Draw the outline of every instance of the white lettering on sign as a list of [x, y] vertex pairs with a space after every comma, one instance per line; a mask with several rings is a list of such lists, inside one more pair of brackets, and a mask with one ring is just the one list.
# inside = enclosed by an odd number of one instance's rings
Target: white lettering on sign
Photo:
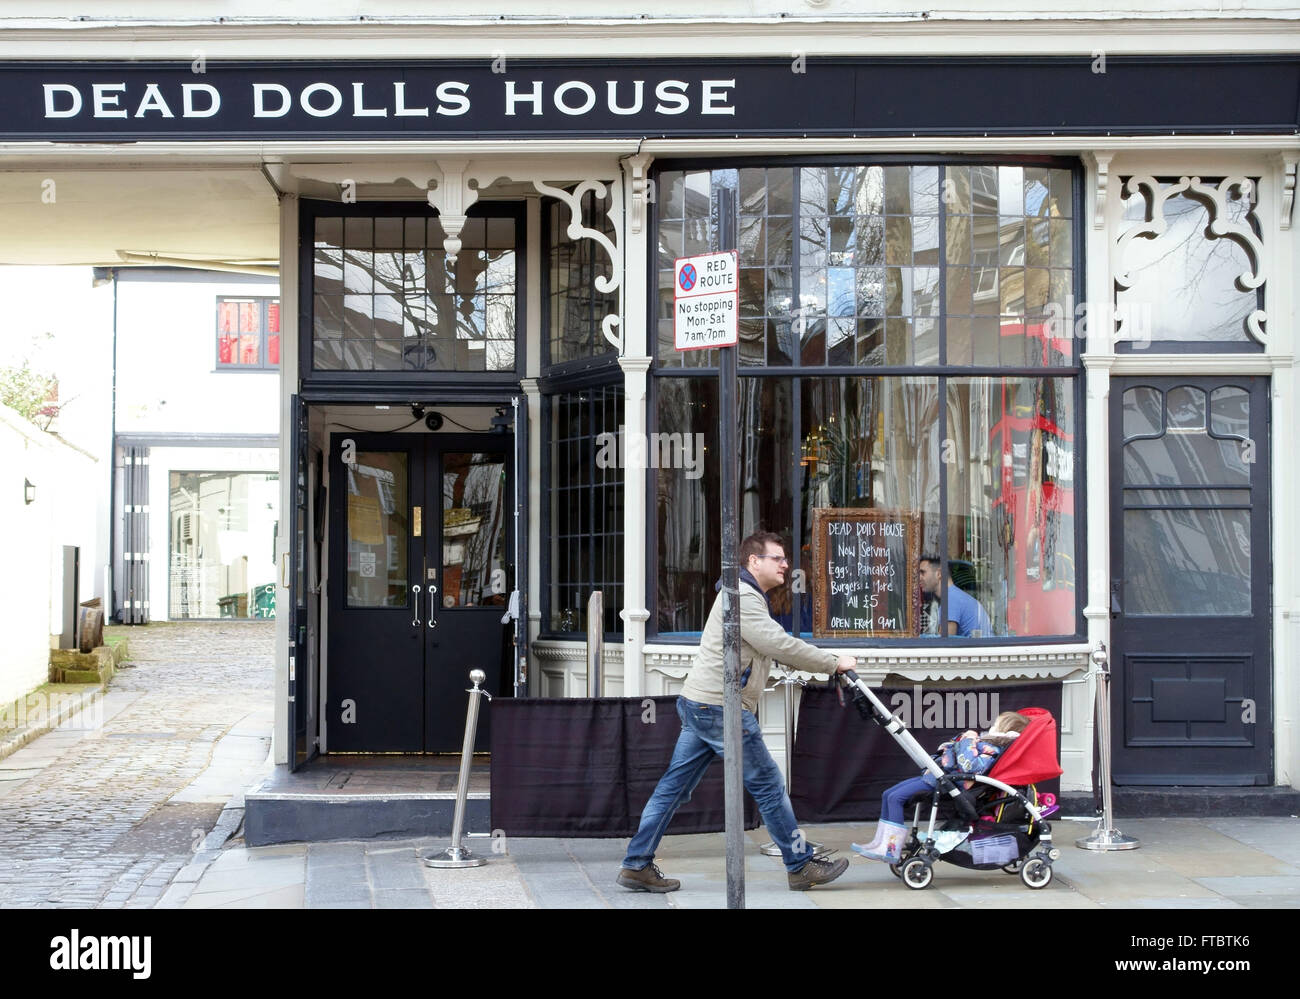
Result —
[[[51, 82], [41, 84], [44, 119], [74, 119], [86, 112], [96, 118], [134, 118], [149, 121], [209, 118], [220, 112], [259, 119], [281, 119], [298, 111], [310, 118], [356, 120], [465, 115], [471, 111], [470, 83], [453, 79], [416, 83], [409, 80], [311, 80], [298, 86], [255, 80], [224, 91], [215, 83], [185, 83], [164, 76], [155, 82], [134, 80], [84, 83]], [[640, 115], [662, 117], [693, 116], [736, 116], [737, 79], [660, 80], [587, 78], [556, 81], [503, 79], [496, 111], [506, 117], [617, 118]]]
[[738, 345], [738, 257], [735, 250], [678, 259], [675, 264], [675, 302], [674, 309], [675, 345], [679, 351]]

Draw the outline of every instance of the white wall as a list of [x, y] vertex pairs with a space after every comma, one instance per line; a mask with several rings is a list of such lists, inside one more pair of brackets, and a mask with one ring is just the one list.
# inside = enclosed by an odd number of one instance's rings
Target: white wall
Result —
[[[62, 627], [62, 545], [82, 543], [84, 555], [87, 534], [95, 533], [93, 514], [99, 463], [32, 425], [6, 407], [0, 406], [0, 523], [5, 524], [4, 572], [0, 574], [0, 627], [5, 637], [5, 653], [0, 659], [0, 704], [11, 701], [48, 680], [49, 651]], [[35, 502], [27, 505], [24, 492], [25, 480], [35, 485]]]
[[232, 275], [229, 282], [125, 279], [118, 282], [117, 359], [118, 374], [117, 433], [149, 432], [154, 433], [268, 434], [278, 433], [278, 369], [249, 371], [217, 370], [217, 297], [278, 297], [278, 285], [243, 281]]
[[61, 492], [66, 510], [60, 517], [62, 543], [81, 546], [80, 598], [84, 601], [103, 594], [109, 532], [109, 493], [107, 485], [111, 439], [112, 288], [108, 286], [95, 287], [90, 267], [0, 267], [0, 294], [8, 305], [0, 327], [0, 363], [17, 366], [27, 360], [35, 370], [54, 374], [58, 380], [59, 411], [48, 430], [99, 461], [89, 467], [92, 478], [78, 485], [77, 489]]

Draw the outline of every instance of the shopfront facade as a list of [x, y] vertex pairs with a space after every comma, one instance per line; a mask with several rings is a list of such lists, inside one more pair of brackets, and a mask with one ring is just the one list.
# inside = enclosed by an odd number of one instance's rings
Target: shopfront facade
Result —
[[[65, 191], [96, 170], [224, 171], [265, 185], [251, 201], [279, 259], [282, 337], [277, 761], [292, 767], [319, 753], [431, 753], [459, 748], [466, 669], [481, 667], [495, 696], [585, 696], [588, 594], [603, 592], [607, 694], [641, 698], [679, 690], [720, 575], [718, 429], [723, 418], [739, 427], [740, 534], [771, 529], [786, 538], [795, 579], [779, 606], [792, 631], [856, 655], [867, 678], [924, 693], [1059, 683], [1065, 788], [1091, 785], [1093, 652], [1105, 645], [1113, 672], [1116, 781], [1136, 785], [1292, 785], [1296, 782], [1297, 539], [1285, 501], [1298, 485], [1285, 437], [1295, 431], [1292, 296], [1300, 34], [1286, 11], [1269, 21], [1183, 17], [1172, 34], [1150, 19], [1095, 16], [1065, 38], [1057, 21], [919, 20], [811, 12], [804, 18], [685, 21], [404, 25], [186, 26], [127, 43], [105, 24], [73, 44], [44, 39], [15, 56], [16, 29], [0, 33], [9, 95], [0, 152], [14, 190], [54, 172]], [[817, 523], [830, 511], [877, 511], [913, 524], [921, 559], [946, 579], [895, 624], [871, 634], [818, 614]], [[734, 248], [739, 258], [739, 412], [718, 413], [717, 352], [674, 347], [674, 259]], [[774, 747], [782, 742], [783, 714], [774, 698], [761, 712]], [[460, 58], [429, 59], [419, 32], [436, 32]]]

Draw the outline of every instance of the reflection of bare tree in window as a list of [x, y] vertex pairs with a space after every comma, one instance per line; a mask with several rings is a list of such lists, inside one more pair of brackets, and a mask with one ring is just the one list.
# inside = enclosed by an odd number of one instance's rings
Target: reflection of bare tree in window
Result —
[[[1130, 322], [1129, 337], [1141, 337], [1143, 331], [1131, 329], [1133, 323], [1148, 317], [1144, 311], [1139, 318], [1138, 309], [1150, 309], [1147, 335], [1152, 340], [1197, 341], [1242, 341], [1247, 339], [1246, 318], [1262, 305], [1262, 290], [1242, 288], [1238, 279], [1241, 274], [1254, 272], [1256, 262], [1238, 241], [1216, 235], [1210, 228], [1215, 221], [1247, 225], [1259, 237], [1254, 184], [1246, 195], [1238, 185], [1229, 189], [1226, 218], [1215, 220], [1215, 200], [1193, 189], [1175, 193], [1163, 201], [1162, 215], [1167, 227], [1162, 234], [1142, 232], [1128, 244], [1121, 266], [1129, 271], [1131, 287], [1117, 287], [1116, 303]], [[1132, 226], [1151, 225], [1158, 204], [1153, 193], [1143, 186], [1124, 200], [1124, 217]], [[1209, 178], [1202, 183], [1216, 186], [1221, 181]], [[1171, 178], [1160, 178], [1160, 184], [1175, 183]]]

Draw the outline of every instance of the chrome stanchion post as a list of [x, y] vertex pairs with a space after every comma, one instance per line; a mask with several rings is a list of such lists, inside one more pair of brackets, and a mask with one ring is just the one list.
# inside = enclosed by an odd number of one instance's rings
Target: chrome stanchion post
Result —
[[603, 696], [603, 591], [596, 590], [591, 593], [587, 609], [587, 685], [589, 698], [599, 698]]
[[[787, 796], [792, 792], [792, 778], [793, 749], [795, 729], [794, 690], [795, 686], [806, 686], [806, 681], [796, 677], [791, 673], [783, 671], [782, 677], [773, 684], [782, 688], [785, 712], [785, 783]], [[781, 849], [773, 842], [769, 841], [759, 847], [760, 852], [766, 856], [781, 857]], [[807, 847], [814, 851], [820, 850], [823, 844], [807, 841]]]
[[1104, 644], [1100, 644], [1089, 656], [1096, 672], [1096, 715], [1098, 735], [1099, 778], [1102, 794], [1103, 814], [1096, 830], [1089, 836], [1075, 840], [1078, 848], [1094, 851], [1108, 851], [1131, 850], [1140, 847], [1140, 840], [1125, 835], [1113, 827], [1113, 797], [1111, 783], [1110, 681], [1109, 658]]
[[469, 675], [474, 687], [466, 692], [470, 694], [460, 769], [450, 848], [443, 851], [433, 853], [423, 858], [425, 866], [437, 868], [460, 868], [484, 866], [487, 859], [474, 856], [468, 848], [461, 845], [469, 783], [480, 702], [481, 697], [491, 699], [491, 695], [479, 686], [485, 681], [485, 672], [475, 668]]

